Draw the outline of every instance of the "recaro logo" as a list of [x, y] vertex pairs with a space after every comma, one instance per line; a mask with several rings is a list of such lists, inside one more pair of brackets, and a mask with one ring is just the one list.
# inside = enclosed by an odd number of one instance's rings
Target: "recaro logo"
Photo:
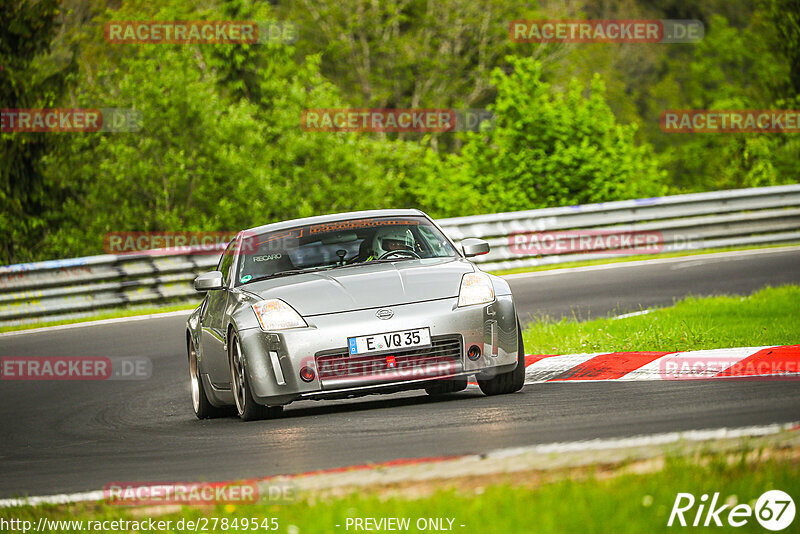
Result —
[[[780, 490], [769, 490], [762, 494], [752, 507], [748, 504], [738, 504], [727, 502], [718, 506], [720, 499], [720, 493], [715, 491], [709, 503], [709, 494], [703, 494], [698, 501], [692, 493], [678, 493], [669, 517], [667, 526], [689, 526], [684, 514], [686, 513], [692, 522], [690, 526], [697, 527], [721, 526], [741, 527], [747, 524], [753, 515], [763, 528], [773, 531], [780, 531], [786, 529], [794, 520], [796, 511], [793, 499], [786, 493]], [[697, 502], [697, 512], [690, 512]], [[723, 524], [727, 518], [727, 525]]]
[[386, 320], [391, 319], [393, 316], [393, 311], [390, 309], [380, 309], [376, 314], [376, 315], [379, 319]]

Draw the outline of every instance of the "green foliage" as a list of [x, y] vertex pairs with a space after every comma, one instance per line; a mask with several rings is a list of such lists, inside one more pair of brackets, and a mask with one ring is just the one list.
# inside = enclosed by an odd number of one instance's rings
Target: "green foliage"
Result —
[[575, 320], [580, 318], [566, 318], [556, 321], [546, 318], [539, 318], [529, 325], [523, 335], [527, 352], [534, 354], [555, 354], [628, 351], [633, 349], [648, 351], [685, 351], [718, 348], [795, 344], [800, 326], [800, 286], [788, 286], [768, 288], [747, 296], [691, 297], [681, 300], [671, 307], [654, 310], [650, 313], [620, 319], [600, 318], [588, 321]]
[[[190, 5], [180, 0], [61, 0], [5, 3], [0, 39], [0, 95], [3, 107], [51, 107], [130, 108], [142, 113], [142, 130], [129, 133], [71, 134], [0, 133], [0, 232], [3, 263], [100, 253], [105, 232], [133, 230], [232, 230], [277, 220], [329, 212], [388, 207], [417, 207], [439, 217], [605, 201], [678, 192], [797, 182], [800, 141], [795, 134], [665, 134], [657, 128], [660, 111], [673, 108], [798, 108], [797, 79], [800, 44], [796, 0], [761, 0], [753, 5], [734, 6], [721, 0], [655, 3], [648, 0], [624, 0], [618, 4], [512, 5], [505, 2], [332, 0], [262, 3], [245, 0], [216, 0]], [[506, 32], [510, 19], [556, 18], [701, 18], [706, 24], [706, 39], [694, 45], [541, 44], [511, 43]], [[379, 107], [490, 107], [496, 115], [496, 128], [478, 133], [390, 134], [304, 132], [299, 119], [306, 108]], [[227, 45], [108, 44], [103, 39], [103, 24], [110, 20], [269, 20], [278, 18], [298, 25], [297, 44]]]
[[[142, 113], [143, 125], [141, 132], [76, 136], [47, 159], [52, 176], [80, 192], [63, 204], [64, 222], [49, 241], [43, 255], [51, 256], [101, 252], [102, 236], [109, 231], [198, 230], [234, 230], [278, 220], [328, 212], [385, 207], [402, 203], [402, 183], [424, 171], [415, 161], [425, 150], [417, 144], [383, 141], [366, 136], [304, 132], [299, 127], [303, 108], [342, 107], [336, 88], [319, 75], [319, 59], [311, 56], [297, 65], [289, 48], [276, 45], [112, 45], [93, 62], [94, 76], [75, 93], [81, 105], [95, 107], [130, 107]], [[188, 12], [170, 6], [151, 14], [153, 20], [213, 18], [213, 15]], [[122, 10], [97, 19], [96, 27], [101, 27], [105, 17], [123, 19], [135, 14]], [[250, 14], [253, 20], [266, 20], [271, 15], [263, 10]], [[141, 15], [141, 5], [128, 8]]]
[[[599, 202], [618, 199], [655, 196], [663, 193], [663, 176], [649, 146], [634, 144], [635, 125], [619, 125], [605, 100], [604, 86], [598, 76], [593, 79], [588, 95], [580, 81], [573, 79], [564, 93], [557, 92], [543, 79], [541, 63], [529, 58], [509, 58], [513, 70], [509, 75], [497, 69], [491, 77], [498, 93], [493, 109], [497, 120], [496, 129], [468, 135], [462, 156], [449, 159], [450, 167], [456, 171], [455, 181], [460, 190], [470, 194], [461, 202], [451, 205], [447, 213], [454, 215], [470, 212], [509, 211], [552, 206]], [[449, 188], [441, 195], [453, 196]], [[445, 211], [445, 201], [436, 207]], [[435, 190], [435, 181], [430, 189]]]
[[776, 31], [766, 33], [766, 41], [776, 53], [781, 62], [790, 67], [786, 73], [783, 83], [777, 86], [777, 91], [795, 96], [800, 95], [800, 53], [800, 0], [761, 0], [767, 23]]
[[385, 0], [378, 2], [359, 0], [283, 0], [277, 2], [276, 13], [285, 18], [297, 22], [301, 29], [297, 47], [302, 55], [322, 53], [325, 58], [321, 69], [325, 76], [336, 81], [351, 104], [366, 107], [446, 107], [457, 106], [476, 107], [488, 101], [493, 93], [488, 74], [509, 52], [526, 49], [510, 41], [507, 31], [509, 21], [515, 19], [536, 18], [540, 12], [523, 3], [510, 3], [503, 0], [452, 0], [431, 2], [427, 0]]
[[[798, 109], [796, 98], [774, 97], [776, 88], [784, 86], [790, 69], [786, 62], [776, 62], [764, 37], [768, 22], [757, 17], [746, 29], [731, 27], [723, 16], [712, 16], [705, 39], [694, 46], [690, 61], [678, 57], [670, 62], [669, 74], [653, 87], [653, 94], [658, 110], [669, 109]], [[689, 190], [724, 189], [775, 185], [798, 182], [796, 162], [800, 156], [800, 143], [796, 133], [730, 134], [671, 134], [659, 134], [669, 138], [664, 154], [664, 160], [676, 186]]]
[[[28, 108], [51, 107], [58, 102], [74, 64], [70, 61], [56, 61], [48, 55], [52, 41], [58, 28], [59, 9], [57, 0], [42, 0], [38, 2], [4, 2], [2, 8], [2, 23], [0, 27], [0, 108]], [[58, 205], [53, 199], [60, 193], [45, 182], [41, 162], [43, 157], [55, 142], [44, 133], [4, 133], [0, 134], [0, 227], [2, 258], [8, 262], [31, 259], [47, 224], [44, 214], [52, 205]]]

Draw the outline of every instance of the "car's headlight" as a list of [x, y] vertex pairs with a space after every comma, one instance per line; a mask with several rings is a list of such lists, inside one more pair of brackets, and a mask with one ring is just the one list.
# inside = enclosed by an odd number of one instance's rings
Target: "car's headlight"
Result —
[[253, 304], [252, 308], [258, 320], [262, 330], [269, 331], [308, 326], [301, 316], [289, 305], [285, 302], [279, 299], [269, 299]]
[[479, 272], [465, 274], [462, 279], [459, 293], [458, 306], [460, 307], [488, 303], [494, 301], [494, 292], [492, 282], [487, 274]]

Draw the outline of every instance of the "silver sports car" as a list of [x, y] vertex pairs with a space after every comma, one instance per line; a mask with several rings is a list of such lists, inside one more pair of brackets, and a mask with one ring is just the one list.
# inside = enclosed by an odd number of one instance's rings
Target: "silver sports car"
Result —
[[479, 239], [464, 239], [458, 248], [427, 215], [417, 210], [379, 210], [321, 216], [275, 223], [240, 232], [223, 253], [216, 270], [201, 275], [194, 280], [194, 289], [207, 293], [202, 303], [189, 317], [186, 332], [193, 407], [198, 419], [227, 414], [233, 406], [244, 421], [279, 415], [284, 405], [296, 400], [341, 398], [422, 388], [431, 396], [465, 390], [468, 376], [475, 375], [482, 391], [489, 395], [517, 392], [523, 387], [525, 371], [522, 339], [510, 287], [503, 279], [481, 272], [468, 258], [489, 252], [489, 244]]

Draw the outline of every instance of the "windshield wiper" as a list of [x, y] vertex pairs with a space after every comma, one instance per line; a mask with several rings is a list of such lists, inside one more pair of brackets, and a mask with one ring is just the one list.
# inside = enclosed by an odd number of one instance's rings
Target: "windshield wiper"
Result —
[[379, 263], [385, 263], [408, 260], [422, 259], [410, 256], [400, 256], [389, 258], [379, 259], [375, 259], [368, 261], [362, 261], [354, 263], [347, 265], [367, 265]]
[[318, 268], [302, 269], [297, 269], [282, 271], [257, 277], [252, 278], [246, 282], [242, 282], [241, 286], [242, 285], [247, 284], [258, 281], [285, 276], [299, 274], [316, 272], [329, 269], [331, 267], [316, 267]]
[[269, 279], [292, 275], [316, 272], [346, 267], [393, 262], [405, 260], [419, 259], [409, 255], [410, 256], [400, 256], [391, 258], [375, 259], [368, 261], [363, 261], [352, 263], [346, 263], [342, 265], [336, 264], [312, 268], [287, 270], [252, 278], [249, 280], [240, 284], [242, 285], [264, 280]]

